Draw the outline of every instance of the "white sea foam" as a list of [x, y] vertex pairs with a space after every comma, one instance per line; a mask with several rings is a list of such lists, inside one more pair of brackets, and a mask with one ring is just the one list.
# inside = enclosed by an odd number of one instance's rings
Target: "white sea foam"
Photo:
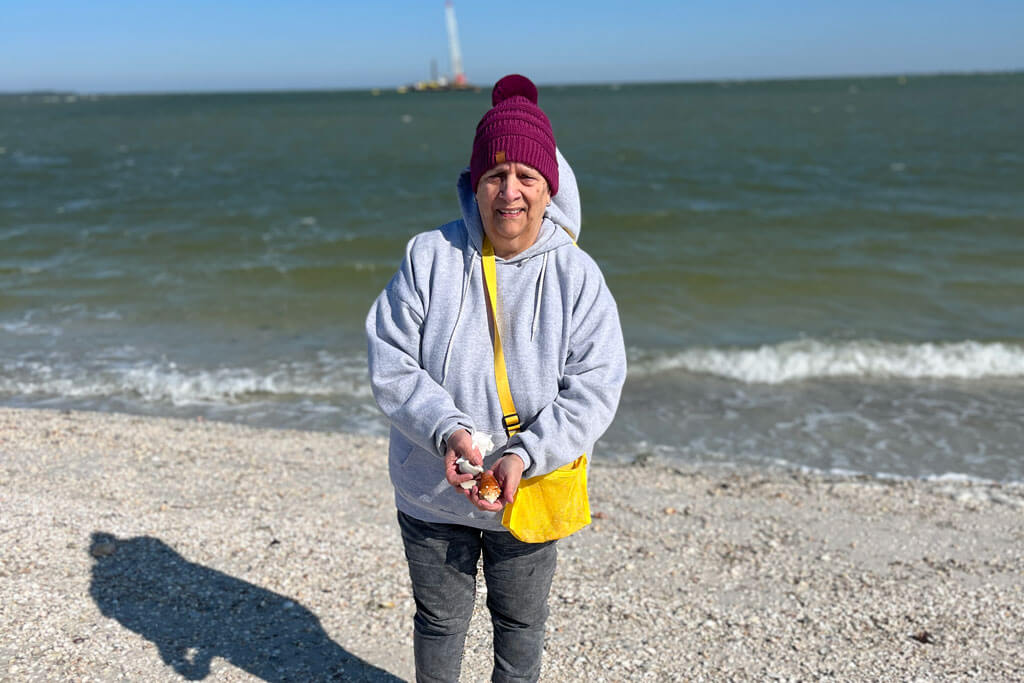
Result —
[[0, 332], [20, 336], [35, 336], [58, 337], [64, 334], [68, 321], [79, 320], [119, 321], [123, 318], [119, 311], [94, 309], [79, 303], [72, 304], [58, 303], [47, 309], [36, 309], [25, 312], [20, 320], [0, 321]]
[[319, 359], [315, 362], [282, 362], [271, 368], [259, 370], [245, 367], [233, 367], [213, 369], [180, 368], [173, 362], [120, 362], [113, 353], [114, 363], [98, 359], [87, 365], [60, 362], [22, 361], [7, 362], [0, 365], [0, 394], [21, 396], [46, 395], [67, 398], [104, 398], [120, 396], [133, 396], [147, 403], [162, 403], [176, 406], [233, 404], [282, 397], [305, 397], [319, 399], [334, 397], [369, 399], [371, 390], [363, 378], [365, 368], [339, 359]]
[[[29, 232], [27, 228], [21, 227], [13, 227], [0, 230], [0, 240], [7, 240], [23, 236]], [[3, 206], [10, 208], [15, 208], [20, 202], [12, 200], [7, 200], [3, 202]]]
[[20, 166], [28, 168], [35, 168], [66, 165], [70, 162], [70, 158], [60, 155], [43, 155], [27, 154], [20, 151], [15, 151], [12, 155], [12, 159]]
[[33, 323], [28, 320], [19, 320], [21, 321], [4, 322], [0, 323], [0, 331], [20, 336], [60, 336], [63, 332], [61, 328], [53, 325], [46, 325]]
[[689, 349], [674, 354], [650, 357], [637, 354], [629, 369], [634, 376], [648, 376], [674, 370], [713, 375], [748, 383], [776, 384], [818, 378], [834, 377], [972, 379], [1024, 377], [1024, 345], [973, 342], [903, 344], [868, 341], [829, 343], [813, 340], [800, 340], [752, 349]]
[[947, 472], [939, 475], [931, 475], [924, 478], [925, 480], [943, 483], [989, 483], [990, 480], [975, 477], [962, 473]]

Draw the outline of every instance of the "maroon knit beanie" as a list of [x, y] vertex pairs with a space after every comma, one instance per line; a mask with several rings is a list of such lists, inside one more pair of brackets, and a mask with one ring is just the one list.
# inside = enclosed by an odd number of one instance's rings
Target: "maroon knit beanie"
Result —
[[526, 77], [515, 74], [505, 76], [495, 84], [492, 94], [492, 108], [482, 118], [477, 126], [470, 163], [471, 183], [475, 193], [480, 178], [484, 173], [498, 164], [508, 162], [520, 162], [535, 168], [548, 182], [550, 193], [553, 197], [557, 193], [559, 180], [555, 140], [549, 120], [538, 106], [538, 92], [536, 86]]

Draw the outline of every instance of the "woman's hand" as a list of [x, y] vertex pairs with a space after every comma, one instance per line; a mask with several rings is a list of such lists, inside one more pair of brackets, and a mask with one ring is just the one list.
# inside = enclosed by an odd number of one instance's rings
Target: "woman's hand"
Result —
[[524, 462], [516, 453], [506, 453], [496, 462], [493, 473], [502, 491], [501, 501], [505, 504], [513, 503], [525, 466]]
[[478, 487], [474, 486], [471, 490], [464, 491], [470, 501], [481, 510], [499, 512], [505, 505], [513, 502], [519, 485], [524, 467], [524, 462], [519, 456], [513, 453], [508, 453], [501, 457], [495, 464], [494, 469], [490, 470], [502, 491], [502, 495], [492, 503], [480, 498]]
[[460, 473], [455, 463], [458, 458], [463, 457], [475, 465], [482, 466], [483, 458], [478, 449], [473, 446], [472, 439], [467, 430], [457, 430], [447, 442], [448, 447], [445, 457], [445, 469], [447, 481], [466, 497], [477, 508], [487, 511], [499, 511], [507, 504], [513, 502], [518, 488], [525, 465], [522, 459], [514, 453], [509, 453], [500, 457], [491, 471], [503, 493], [493, 504], [480, 497], [476, 484], [469, 489], [462, 488], [461, 484], [474, 479], [474, 475]]
[[446, 479], [448, 483], [464, 493], [468, 490], [461, 488], [462, 483], [474, 479], [474, 475], [460, 472], [455, 462], [460, 458], [464, 458], [474, 465], [482, 466], [483, 456], [473, 444], [472, 438], [468, 431], [463, 428], [453, 433], [447, 441], [447, 449], [444, 461]]

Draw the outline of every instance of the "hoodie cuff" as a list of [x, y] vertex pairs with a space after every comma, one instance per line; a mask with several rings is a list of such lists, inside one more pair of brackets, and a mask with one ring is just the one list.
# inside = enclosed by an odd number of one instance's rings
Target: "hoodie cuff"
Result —
[[475, 429], [470, 425], [460, 422], [454, 422], [438, 430], [435, 444], [437, 451], [442, 459], [446, 455], [447, 449], [447, 442], [457, 430], [464, 429], [472, 435]]
[[524, 464], [523, 478], [527, 478], [527, 471], [533, 466], [533, 460], [527, 453], [524, 447], [520, 446], [512, 446], [514, 447], [509, 447], [504, 450], [504, 454], [514, 454], [520, 457]]

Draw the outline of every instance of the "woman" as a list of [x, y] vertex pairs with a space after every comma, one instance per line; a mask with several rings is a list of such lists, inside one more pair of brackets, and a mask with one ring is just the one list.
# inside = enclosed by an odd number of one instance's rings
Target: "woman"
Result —
[[[374, 396], [391, 423], [389, 466], [415, 599], [414, 648], [418, 681], [457, 681], [475, 594], [477, 563], [481, 553], [494, 632], [494, 680], [535, 680], [539, 677], [548, 595], [556, 561], [556, 543], [523, 543], [501, 526], [501, 509], [514, 501], [521, 479], [546, 474], [589, 452], [614, 416], [627, 369], [622, 334], [615, 303], [595, 262], [575, 245], [582, 217], [574, 174], [557, 149], [549, 121], [539, 107], [536, 86], [523, 76], [509, 75], [494, 85], [491, 108], [477, 126], [469, 168], [461, 173], [457, 187], [463, 218], [411, 238], [400, 268], [370, 310], [367, 320], [369, 367]], [[496, 385], [491, 320], [481, 268], [485, 237], [496, 257], [499, 332], [506, 358], [508, 381], [523, 428], [507, 438]], [[455, 463], [459, 457], [486, 468], [496, 479], [502, 494], [492, 504], [480, 496], [472, 474], [463, 474]]]

